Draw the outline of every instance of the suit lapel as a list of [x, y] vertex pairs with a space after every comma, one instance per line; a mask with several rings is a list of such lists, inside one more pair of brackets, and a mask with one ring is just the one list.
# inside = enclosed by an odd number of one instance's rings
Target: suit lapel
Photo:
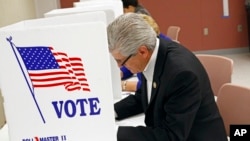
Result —
[[163, 40], [161, 38], [160, 40], [159, 48], [158, 50], [156, 62], [154, 70], [154, 74], [153, 78], [152, 87], [150, 103], [149, 104], [153, 101], [155, 97], [159, 87], [161, 83], [160, 82], [160, 78], [162, 74], [164, 65], [165, 60], [166, 62], [165, 58], [167, 55], [166, 56], [167, 50], [167, 45], [163, 43], [166, 43], [161, 41]]
[[142, 103], [144, 108], [146, 109], [148, 105], [147, 89], [147, 81], [143, 73], [142, 73], [141, 77], [142, 83], [141, 89], [143, 94], [142, 96], [142, 100], [143, 102]]

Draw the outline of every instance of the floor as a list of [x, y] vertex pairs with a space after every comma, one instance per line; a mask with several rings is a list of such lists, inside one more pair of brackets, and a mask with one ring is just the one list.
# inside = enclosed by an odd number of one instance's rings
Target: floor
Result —
[[[223, 54], [219, 54], [228, 57], [232, 59], [233, 59], [234, 63], [233, 74], [232, 79], [232, 83], [233, 83], [245, 86], [250, 87], [250, 52], [246, 51], [247, 52], [233, 54], [231, 53]], [[8, 126], [6, 125], [1, 129], [0, 130], [0, 141], [9, 141], [8, 132]]]
[[234, 63], [234, 66], [232, 79], [232, 83], [239, 84], [245, 86], [250, 87], [250, 54], [248, 51], [247, 53], [235, 54], [229, 54], [223, 55], [232, 59], [233, 59]]

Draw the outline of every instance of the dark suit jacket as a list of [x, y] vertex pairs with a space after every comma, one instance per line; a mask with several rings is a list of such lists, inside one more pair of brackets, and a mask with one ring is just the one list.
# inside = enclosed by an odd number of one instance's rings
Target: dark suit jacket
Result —
[[160, 39], [160, 43], [154, 73], [153, 80], [156, 84], [156, 87], [152, 87], [151, 99], [148, 105], [146, 82], [145, 77], [142, 78], [142, 87], [133, 95], [129, 96], [115, 104], [115, 110], [118, 116], [117, 120], [121, 119], [144, 112], [145, 114], [145, 121], [146, 127], [141, 126], [135, 127], [118, 127], [117, 137], [118, 141], [227, 141], [227, 138], [223, 122], [218, 110], [210, 84], [208, 76], [202, 65], [192, 52], [181, 45], [177, 43]]

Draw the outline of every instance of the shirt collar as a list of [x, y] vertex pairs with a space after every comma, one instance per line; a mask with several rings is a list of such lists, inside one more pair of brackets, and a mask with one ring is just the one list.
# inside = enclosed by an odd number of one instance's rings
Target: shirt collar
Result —
[[152, 56], [151, 56], [149, 61], [144, 70], [143, 73], [147, 80], [152, 81], [153, 79], [154, 68], [155, 66], [157, 55], [159, 47], [159, 40], [160, 39], [156, 38], [156, 45], [153, 51]]

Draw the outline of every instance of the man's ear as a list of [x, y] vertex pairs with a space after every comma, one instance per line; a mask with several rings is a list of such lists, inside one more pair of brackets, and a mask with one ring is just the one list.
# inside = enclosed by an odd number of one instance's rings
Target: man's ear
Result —
[[149, 53], [149, 51], [147, 47], [143, 45], [144, 46], [140, 46], [138, 49], [138, 53], [144, 57], [147, 57]]

